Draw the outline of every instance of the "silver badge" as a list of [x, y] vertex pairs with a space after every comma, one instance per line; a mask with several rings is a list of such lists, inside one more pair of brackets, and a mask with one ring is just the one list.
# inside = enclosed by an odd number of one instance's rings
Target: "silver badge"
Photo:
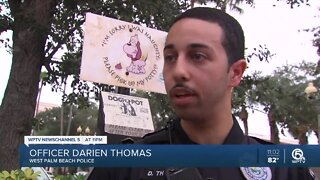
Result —
[[248, 180], [270, 180], [272, 179], [272, 175], [271, 170], [269, 167], [240, 167], [240, 169], [242, 173], [245, 177]]

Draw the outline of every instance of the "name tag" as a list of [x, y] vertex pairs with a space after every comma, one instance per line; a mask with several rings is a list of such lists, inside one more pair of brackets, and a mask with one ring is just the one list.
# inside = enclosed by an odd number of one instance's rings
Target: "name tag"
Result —
[[142, 171], [140, 175], [140, 179], [143, 180], [150, 180], [148, 179], [155, 180], [164, 180], [165, 178], [165, 170], [167, 169], [161, 168], [147, 168], [143, 170]]

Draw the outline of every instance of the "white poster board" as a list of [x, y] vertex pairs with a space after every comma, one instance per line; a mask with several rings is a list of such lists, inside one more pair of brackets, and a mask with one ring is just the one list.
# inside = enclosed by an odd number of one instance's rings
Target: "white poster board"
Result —
[[105, 117], [105, 131], [111, 134], [124, 135], [126, 136], [141, 137], [148, 133], [153, 132], [154, 128], [149, 104], [148, 99], [124, 95], [105, 92], [102, 92], [102, 96], [104, 108], [103, 109]]
[[83, 51], [81, 64], [80, 79], [100, 83], [124, 87], [156, 92], [165, 94], [164, 82], [162, 73], [163, 63], [163, 51], [165, 40], [167, 33], [165, 32], [114, 19], [90, 13], [87, 13], [86, 16]]

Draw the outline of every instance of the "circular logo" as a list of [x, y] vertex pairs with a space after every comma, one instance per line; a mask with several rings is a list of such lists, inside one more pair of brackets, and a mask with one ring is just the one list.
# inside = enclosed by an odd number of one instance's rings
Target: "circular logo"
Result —
[[240, 169], [242, 173], [245, 177], [246, 179], [251, 180], [270, 180], [272, 179], [272, 175], [271, 170], [269, 167], [241, 167]]
[[303, 151], [301, 149], [297, 148], [293, 150], [292, 153], [292, 158], [296, 160], [299, 160], [303, 158]]

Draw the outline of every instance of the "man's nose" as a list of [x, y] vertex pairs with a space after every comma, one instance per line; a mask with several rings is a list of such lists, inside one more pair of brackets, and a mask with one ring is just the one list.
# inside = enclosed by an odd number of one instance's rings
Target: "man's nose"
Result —
[[188, 62], [185, 56], [181, 55], [180, 54], [177, 59], [173, 69], [173, 73], [174, 79], [178, 82], [182, 81], [186, 81], [190, 79], [190, 75], [189, 68], [190, 64], [188, 64]]

